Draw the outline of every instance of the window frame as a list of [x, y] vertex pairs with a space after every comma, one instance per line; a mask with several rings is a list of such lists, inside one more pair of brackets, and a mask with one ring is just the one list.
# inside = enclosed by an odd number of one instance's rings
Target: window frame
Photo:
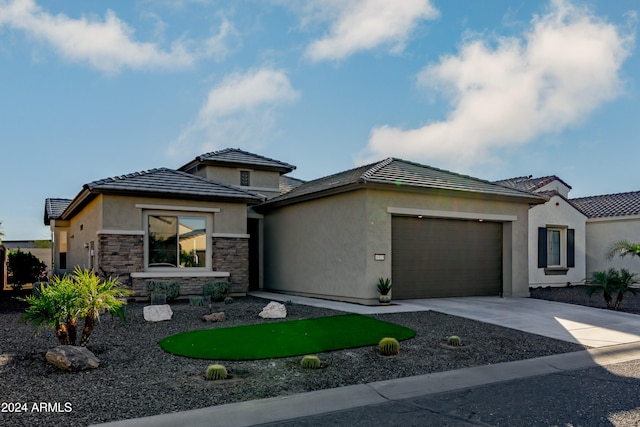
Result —
[[[546, 275], [562, 275], [567, 273], [570, 268], [575, 268], [575, 230], [566, 226], [548, 225], [545, 227], [538, 227], [538, 268], [543, 268]], [[550, 247], [550, 232], [559, 232], [559, 246], [560, 264], [549, 264], [550, 255], [549, 251]]]
[[[251, 185], [251, 171], [249, 170], [240, 170], [240, 186], [243, 187], [250, 187]], [[246, 177], [246, 183], [244, 183], [243, 178]]]
[[[144, 261], [144, 272], [165, 272], [188, 271], [193, 272], [212, 271], [212, 256], [213, 250], [211, 237], [213, 230], [213, 214], [199, 211], [167, 210], [143, 210], [144, 241], [143, 245]], [[205, 239], [206, 245], [204, 266], [196, 267], [183, 267], [179, 265], [175, 267], [171, 266], [149, 266], [150, 248], [149, 217], [156, 216], [172, 217], [176, 218], [178, 225], [180, 222], [180, 218], [188, 217], [189, 218], [201, 218], [205, 220]], [[177, 252], [178, 259], [179, 261], [179, 252]]]

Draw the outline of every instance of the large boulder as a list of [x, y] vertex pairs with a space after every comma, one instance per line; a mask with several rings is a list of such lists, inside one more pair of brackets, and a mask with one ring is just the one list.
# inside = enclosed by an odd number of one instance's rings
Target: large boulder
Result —
[[266, 305], [258, 315], [262, 318], [268, 318], [272, 319], [277, 318], [286, 318], [287, 313], [285, 305], [280, 303], [274, 302], [270, 302], [267, 306]]
[[203, 316], [203, 321], [208, 322], [222, 322], [226, 321], [226, 317], [225, 312], [216, 312], [218, 313], [213, 313], [206, 315]]
[[79, 371], [97, 368], [100, 363], [99, 359], [89, 350], [85, 347], [66, 345], [62, 345], [48, 351], [45, 356], [48, 362], [63, 370], [70, 371]]
[[143, 315], [145, 320], [151, 322], [156, 322], [168, 320], [172, 318], [173, 313], [168, 303], [163, 305], [151, 305], [143, 307]]

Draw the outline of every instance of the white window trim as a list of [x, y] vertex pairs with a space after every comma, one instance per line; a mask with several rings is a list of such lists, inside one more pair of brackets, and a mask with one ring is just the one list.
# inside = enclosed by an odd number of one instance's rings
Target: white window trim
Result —
[[212, 271], [203, 271], [199, 272], [192, 268], [188, 269], [181, 268], [183, 269], [173, 269], [177, 271], [155, 271], [155, 268], [153, 271], [133, 272], [129, 275], [134, 278], [156, 278], [199, 277], [230, 277], [230, 272]]
[[[165, 277], [181, 277], [193, 275], [198, 272], [207, 273], [212, 273], [212, 243], [209, 238], [206, 241], [205, 267], [149, 267], [149, 233], [145, 232], [144, 237], [143, 249], [144, 255], [144, 272], [152, 273], [156, 275], [160, 273], [177, 274], [174, 276], [170, 275]], [[201, 217], [205, 219], [205, 236], [211, 236], [213, 229], [213, 215], [201, 211], [155, 210], [145, 210], [143, 213], [143, 226], [144, 230], [148, 230], [149, 223], [148, 218], [155, 215]]]

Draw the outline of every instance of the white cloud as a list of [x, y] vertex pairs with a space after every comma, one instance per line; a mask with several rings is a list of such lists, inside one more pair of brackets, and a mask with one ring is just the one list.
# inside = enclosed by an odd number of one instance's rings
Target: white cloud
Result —
[[230, 24], [224, 20], [219, 34], [214, 36], [205, 43], [205, 47], [199, 52], [190, 52], [186, 46], [189, 42], [182, 40], [174, 41], [168, 50], [164, 50], [155, 43], [138, 42], [133, 39], [134, 30], [108, 9], [103, 20], [89, 19], [85, 17], [74, 19], [62, 14], [54, 15], [46, 12], [32, 0], [18, 0], [6, 1], [0, 0], [0, 26], [5, 25], [13, 29], [22, 31], [35, 39], [47, 42], [61, 55], [70, 61], [85, 62], [102, 71], [113, 74], [124, 68], [138, 69], [157, 68], [173, 69], [188, 67], [202, 56], [217, 55], [224, 50], [224, 36], [231, 33]]
[[633, 38], [622, 33], [619, 28], [592, 15], [590, 11], [562, 0], [552, 1], [547, 14], [533, 17], [529, 31], [520, 38], [502, 38], [493, 49], [486, 40], [478, 39], [465, 42], [458, 54], [442, 57], [438, 63], [426, 67], [418, 76], [418, 84], [442, 90], [451, 99], [452, 108], [446, 120], [428, 124], [420, 128], [407, 130], [389, 126], [382, 126], [373, 129], [366, 149], [362, 152], [358, 161], [363, 162], [386, 156], [396, 156], [432, 162], [450, 167], [465, 168], [473, 164], [491, 160], [491, 151], [500, 148], [524, 144], [545, 133], [556, 132], [581, 121], [596, 108], [619, 95], [621, 91], [620, 69], [633, 44]]
[[236, 73], [229, 76], [209, 92], [207, 99], [194, 120], [182, 133], [169, 149], [169, 155], [175, 155], [189, 153], [198, 154], [223, 147], [258, 146], [270, 137], [275, 121], [275, 108], [295, 101], [300, 95], [293, 89], [285, 71], [263, 68], [242, 74]]
[[434, 19], [438, 16], [438, 12], [431, 4], [430, 0], [404, 0], [400, 1], [378, 0], [319, 0], [311, 3], [302, 22], [318, 18], [332, 21], [329, 32], [326, 36], [311, 43], [306, 50], [306, 54], [312, 61], [333, 60], [339, 60], [359, 51], [372, 49], [381, 45], [390, 45], [392, 51], [401, 51], [408, 37], [422, 19]]

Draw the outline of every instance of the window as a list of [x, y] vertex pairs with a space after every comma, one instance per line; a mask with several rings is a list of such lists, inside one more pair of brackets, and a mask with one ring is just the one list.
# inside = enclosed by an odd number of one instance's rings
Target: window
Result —
[[183, 216], [159, 214], [148, 214], [147, 219], [148, 235], [146, 253], [148, 267], [153, 268], [157, 267], [178, 268], [202, 268], [207, 267], [208, 263], [207, 251], [209, 243], [207, 237], [207, 217], [195, 215], [191, 216], [187, 215]]
[[59, 263], [58, 268], [62, 270], [67, 270], [67, 231], [60, 231], [59, 236], [58, 244], [59, 256]]
[[243, 186], [250, 186], [250, 172], [248, 171], [240, 171], [240, 185]]
[[538, 268], [544, 268], [546, 274], [566, 274], [569, 268], [575, 267], [575, 230], [561, 227], [540, 227], [538, 230]]

